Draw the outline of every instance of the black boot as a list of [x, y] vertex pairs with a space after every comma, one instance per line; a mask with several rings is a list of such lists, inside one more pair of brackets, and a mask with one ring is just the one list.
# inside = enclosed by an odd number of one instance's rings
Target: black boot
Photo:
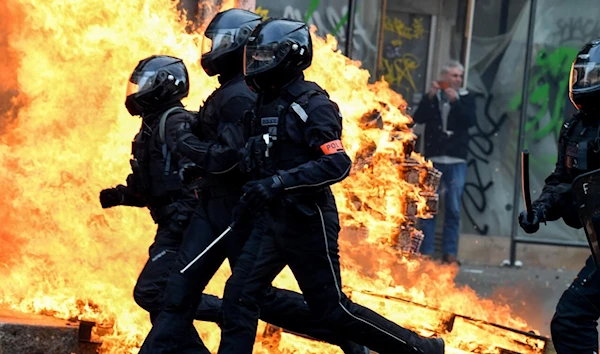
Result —
[[443, 338], [422, 338], [420, 343], [419, 348], [423, 354], [445, 354], [445, 344]]

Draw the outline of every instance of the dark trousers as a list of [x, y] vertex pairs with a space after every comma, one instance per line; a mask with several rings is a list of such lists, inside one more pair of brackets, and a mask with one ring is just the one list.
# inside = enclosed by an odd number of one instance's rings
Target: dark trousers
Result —
[[[182, 235], [188, 224], [190, 209], [190, 201], [186, 202], [181, 202], [174, 214], [165, 216], [163, 220], [159, 220], [155, 239], [149, 250], [149, 258], [139, 276], [133, 292], [134, 299], [139, 306], [149, 312], [151, 322], [154, 323], [164, 304], [164, 298], [170, 272], [176, 261], [182, 240]], [[192, 353], [197, 348], [203, 348], [204, 346], [195, 328], [191, 328], [181, 336], [181, 345]], [[220, 309], [215, 309], [215, 300], [208, 298], [199, 311], [203, 317], [216, 319], [220, 313]], [[216, 306], [220, 306], [219, 302]]]
[[300, 212], [297, 208], [278, 205], [256, 219], [249, 239], [226, 285], [223, 301], [224, 318], [219, 354], [251, 354], [258, 320], [262, 309], [259, 305], [267, 294], [265, 290], [286, 264], [290, 267], [314, 316], [324, 325], [345, 334], [356, 342], [380, 353], [417, 353], [421, 339], [417, 334], [399, 326], [372, 311], [349, 300], [342, 291], [338, 245], [339, 221], [334, 199], [331, 193], [324, 193], [320, 199]]
[[242, 245], [237, 246], [233, 245], [239, 238], [232, 234], [222, 240], [203, 257], [183, 274], [179, 272], [212, 242], [222, 231], [226, 229], [230, 221], [230, 211], [240, 197], [233, 195], [228, 197], [205, 199], [200, 202], [193, 215], [187, 228], [184, 233], [180, 248], [169, 273], [164, 296], [163, 308], [153, 322], [153, 326], [142, 346], [140, 353], [210, 353], [203, 344], [191, 349], [183, 347], [187, 333], [194, 329], [193, 324], [202, 296], [202, 292], [212, 277], [226, 258], [230, 256], [235, 258], [237, 255], [233, 252], [236, 248], [240, 250]]
[[[166, 286], [164, 308], [155, 319], [153, 326], [140, 351], [140, 354], [149, 353], [155, 354], [166, 353], [209, 353], [203, 345], [190, 350], [183, 347], [190, 330], [193, 330], [193, 320], [198, 318], [200, 313], [207, 309], [201, 306], [202, 291], [227, 257], [233, 268], [249, 235], [249, 227], [242, 224], [223, 239], [202, 258], [183, 274], [179, 272], [212, 242], [221, 232], [227, 228], [231, 220], [231, 212], [239, 199], [239, 195], [208, 199], [197, 208], [184, 235], [181, 247], [168, 278], [168, 282]], [[269, 282], [266, 287], [267, 291], [261, 303], [261, 318], [267, 322], [335, 344], [348, 349], [347, 353], [357, 353], [362, 347], [346, 340], [344, 335], [338, 335], [329, 330], [323, 328], [322, 324], [314, 317], [299, 294], [290, 296], [291, 292], [279, 289], [272, 289]], [[209, 318], [215, 312], [208, 310]]]
[[169, 272], [176, 258], [181, 241], [181, 234], [174, 233], [170, 228], [168, 224], [159, 224], [155, 239], [149, 250], [149, 258], [139, 276], [133, 292], [134, 299], [139, 306], [150, 313], [151, 321], [157, 315], [162, 306], [162, 295], [167, 283]]
[[[158, 231], [154, 242], [149, 249], [149, 258], [139, 276], [133, 292], [134, 299], [138, 305], [149, 313], [152, 323], [162, 308], [164, 297], [164, 293], [171, 269], [175, 263], [181, 243], [181, 235], [168, 229], [166, 226], [159, 225]], [[217, 296], [204, 294], [202, 298], [201, 302], [196, 311], [195, 318], [197, 320], [216, 323], [220, 325], [222, 317], [221, 300]]]
[[592, 354], [598, 353], [598, 342], [597, 321], [600, 317], [600, 274], [596, 269], [593, 259], [589, 257], [585, 265], [570, 286], [563, 294], [557, 305], [555, 313], [551, 322], [551, 332], [552, 340], [558, 354]]

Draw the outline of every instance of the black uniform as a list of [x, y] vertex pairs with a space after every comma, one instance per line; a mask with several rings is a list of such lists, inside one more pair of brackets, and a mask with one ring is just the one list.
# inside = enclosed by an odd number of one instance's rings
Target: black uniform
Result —
[[223, 301], [224, 321], [222, 337], [219, 353], [251, 353], [261, 303], [267, 287], [286, 264], [290, 267], [311, 310], [324, 323], [345, 333], [358, 342], [380, 353], [418, 352], [422, 339], [416, 334], [398, 326], [366, 308], [351, 302], [342, 291], [338, 246], [338, 234], [340, 227], [335, 201], [329, 186], [343, 179], [350, 173], [351, 161], [340, 143], [342, 128], [341, 117], [337, 107], [319, 86], [300, 77], [282, 90], [282, 94], [270, 97], [266, 94], [259, 96], [251, 134], [247, 164], [260, 182], [280, 179], [283, 189], [268, 203], [266, 211], [256, 218], [252, 234], [226, 286]]
[[[161, 296], [167, 281], [168, 271], [171, 267], [180, 245], [183, 232], [198, 201], [192, 188], [184, 188], [178, 175], [179, 167], [179, 159], [172, 154], [176, 148], [175, 137], [175, 131], [180, 124], [193, 118], [192, 114], [182, 109], [170, 114], [167, 120], [167, 132], [164, 144], [159, 136], [159, 121], [163, 112], [145, 117], [143, 125], [134, 142], [132, 154], [137, 165], [128, 179], [128, 186], [122, 189], [131, 198], [143, 200], [144, 206], [148, 206], [153, 219], [158, 226], [157, 234], [153, 243], [149, 249], [149, 258], [140, 275], [134, 290], [134, 299], [141, 307], [150, 312], [151, 317], [155, 317], [161, 306]], [[165, 144], [171, 157], [168, 165], [162, 149]], [[169, 175], [165, 176], [166, 169], [170, 171]]]
[[[196, 308], [200, 300], [202, 291], [226, 257], [233, 266], [248, 235], [248, 224], [241, 220], [231, 233], [182, 275], [179, 270], [183, 268], [208, 246], [232, 222], [232, 213], [241, 195], [241, 187], [246, 180], [238, 166], [238, 152], [245, 144], [242, 123], [243, 114], [253, 107], [256, 96], [245, 83], [241, 74], [243, 45], [254, 26], [261, 22], [261, 17], [251, 12], [239, 9], [233, 9], [218, 13], [205, 30], [205, 38], [211, 45], [202, 47], [211, 51], [202, 54], [202, 66], [209, 75], [218, 75], [222, 86], [211, 95], [200, 110], [196, 123], [191, 126], [183, 126], [179, 133], [178, 145], [179, 151], [194, 163], [201, 176], [201, 185], [199, 189], [201, 201], [195, 211], [186, 233], [168, 284], [164, 311], [159, 315], [141, 352], [164, 353], [184, 353], [181, 338], [192, 324], [195, 312], [198, 319], [199, 312]], [[270, 291], [262, 309], [262, 320], [321, 339], [348, 346], [347, 353], [357, 353], [362, 347], [344, 340], [342, 336], [321, 328], [320, 324], [311, 315], [301, 295], [285, 290]], [[210, 315], [214, 315], [214, 311], [209, 311]]]
[[[571, 184], [576, 177], [583, 173], [600, 168], [599, 121], [597, 117], [589, 116], [583, 113], [578, 113], [572, 119], [565, 123], [562, 129], [559, 142], [557, 163], [554, 172], [546, 179], [541, 195], [532, 205], [537, 219], [541, 221], [551, 221], [563, 218], [566, 223], [572, 227], [581, 228], [581, 224], [576, 212], [578, 207], [572, 203]], [[557, 306], [556, 311], [551, 323], [551, 332], [554, 345], [558, 353], [592, 353], [598, 350], [597, 320], [600, 316], [598, 305], [600, 301], [600, 274], [595, 271], [595, 265], [590, 255], [585, 266], [562, 296]], [[532, 230], [530, 224], [526, 222], [526, 216], [524, 212], [520, 217], [521, 224], [527, 232], [537, 231], [537, 225]]]
[[[184, 267], [209, 245], [232, 222], [232, 212], [241, 195], [241, 187], [245, 181], [238, 167], [237, 149], [244, 147], [242, 124], [243, 113], [254, 106], [255, 94], [247, 87], [241, 75], [227, 81], [208, 98], [198, 115], [199, 123], [194, 125], [202, 128], [195, 135], [189, 130], [180, 130], [179, 151], [205, 170], [199, 189], [201, 200], [185, 233], [179, 254], [170, 275], [166, 296], [166, 307], [158, 317], [143, 348], [151, 348], [153, 353], [174, 353], [180, 351], [181, 337], [194, 318], [199, 319], [198, 311], [207, 311], [211, 314], [208, 319], [215, 313], [204, 306], [197, 309], [203, 290], [223, 262], [227, 258], [233, 267], [248, 236], [248, 227], [242, 223], [193, 266], [183, 274], [178, 271]], [[355, 352], [358, 346], [327, 330], [311, 314], [302, 295], [285, 290], [277, 289], [270, 292], [261, 305], [261, 319], [295, 332], [303, 333], [339, 345], [349, 353]], [[203, 140], [197, 138], [200, 133]]]
[[[181, 59], [162, 55], [158, 55], [141, 60], [133, 72], [129, 80], [125, 105], [132, 116], [142, 116], [142, 126], [132, 145], [132, 172], [127, 179], [127, 184], [103, 190], [100, 194], [100, 201], [104, 209], [119, 205], [147, 207], [158, 228], [154, 243], [150, 247], [148, 260], [140, 275], [134, 290], [134, 299], [143, 308], [149, 312], [152, 322], [164, 306], [164, 293], [169, 273], [175, 261], [181, 242], [183, 233], [198, 202], [195, 183], [184, 185], [178, 173], [182, 165], [191, 164], [177, 153], [176, 133], [181, 125], [189, 123], [194, 119], [194, 115], [184, 109], [180, 100], [188, 95], [189, 83], [187, 70]], [[218, 322], [220, 318], [220, 300], [213, 296], [205, 297], [196, 312], [196, 317], [203, 320]], [[194, 328], [190, 326], [190, 330], [182, 336], [182, 345], [187, 348], [204, 348]]]
[[[573, 64], [571, 75], [570, 97], [579, 112], [564, 124], [560, 134], [558, 149], [558, 157], [554, 171], [546, 180], [540, 197], [532, 203], [533, 215], [529, 215], [524, 210], [519, 216], [519, 223], [526, 233], [535, 233], [539, 228], [539, 223], [563, 218], [566, 224], [575, 228], [582, 228], [578, 213], [579, 205], [575, 205], [572, 190], [572, 184], [575, 178], [583, 174], [600, 168], [600, 40], [595, 40], [585, 45]], [[600, 276], [591, 255], [576, 278], [562, 296], [557, 305], [555, 314], [551, 322], [551, 332], [554, 345], [558, 354], [590, 354], [598, 352], [598, 344], [597, 321], [600, 316]]]
[[[144, 115], [142, 126], [132, 145], [132, 172], [127, 179], [127, 185], [121, 185], [101, 192], [101, 200], [104, 207], [122, 205], [148, 208], [153, 219], [157, 225], [157, 232], [153, 243], [149, 249], [149, 258], [140, 274], [133, 293], [136, 303], [150, 313], [151, 321], [154, 321], [163, 305], [163, 293], [167, 283], [169, 271], [174, 263], [182, 239], [182, 235], [198, 202], [192, 186], [183, 187], [178, 174], [180, 161], [176, 153], [176, 131], [181, 124], [194, 118], [192, 114], [184, 110], [180, 102], [166, 107], [155, 113]], [[182, 341], [185, 345], [194, 347], [201, 344], [197, 332], [187, 332]], [[159, 126], [162, 115], [168, 110], [172, 111], [165, 120], [165, 136], [161, 139]], [[211, 316], [208, 308], [202, 314], [206, 317]], [[212, 304], [212, 308], [221, 304]]]

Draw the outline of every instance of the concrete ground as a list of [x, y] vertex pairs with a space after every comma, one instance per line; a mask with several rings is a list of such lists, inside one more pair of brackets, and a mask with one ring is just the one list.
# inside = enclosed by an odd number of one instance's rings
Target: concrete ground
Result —
[[458, 284], [468, 285], [483, 297], [507, 301], [511, 304], [511, 308], [544, 336], [550, 336], [549, 325], [556, 305], [563, 292], [575, 277], [589, 255], [591, 251], [581, 248], [571, 248], [559, 246], [547, 246], [518, 244], [517, 249], [517, 259], [524, 263], [520, 268], [499, 266], [509, 255], [510, 239], [503, 237], [468, 235], [461, 235], [459, 257], [463, 262], [456, 280]]

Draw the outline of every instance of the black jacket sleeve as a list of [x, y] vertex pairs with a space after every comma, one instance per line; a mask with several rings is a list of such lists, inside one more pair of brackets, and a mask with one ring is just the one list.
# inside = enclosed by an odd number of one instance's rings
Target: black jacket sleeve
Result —
[[193, 134], [189, 125], [181, 127], [178, 133], [177, 145], [180, 153], [202, 168], [208, 173], [217, 174], [224, 173], [229, 171], [236, 167], [239, 162], [238, 152], [244, 145], [242, 118], [246, 111], [252, 108], [254, 101], [246, 97], [234, 97], [224, 103], [220, 113], [221, 120], [218, 127], [218, 135], [217, 140], [202, 140]]
[[413, 117], [414, 122], [420, 124], [426, 124], [434, 115], [436, 109], [439, 109], [437, 100], [434, 96], [434, 99], [429, 99], [427, 92], [423, 96]]
[[470, 128], [476, 124], [476, 112], [474, 95], [470, 93], [465, 95], [459, 96], [460, 98], [455, 101], [451, 104], [451, 109], [449, 114], [456, 118], [456, 122], [461, 122], [465, 127]]
[[165, 142], [171, 154], [177, 156], [179, 160], [178, 163], [180, 169], [183, 167], [192, 163], [190, 159], [180, 153], [177, 142], [178, 131], [184, 127], [189, 127], [195, 118], [194, 114], [188, 111], [176, 111], [167, 117], [165, 124]]
[[279, 172], [286, 191], [293, 190], [300, 188], [311, 188], [323, 186], [328, 186], [336, 183], [347, 177], [350, 171], [352, 163], [350, 158], [343, 149], [340, 142], [339, 146], [336, 141], [341, 140], [342, 128], [340, 114], [337, 108], [333, 103], [329, 102], [329, 104], [319, 106], [313, 110], [307, 112], [308, 118], [306, 122], [307, 126], [304, 132], [304, 138], [309, 147], [320, 153], [320, 157], [288, 170]]
[[127, 206], [138, 207], [145, 207], [146, 203], [145, 199], [140, 196], [135, 190], [135, 186], [132, 185], [134, 179], [131, 173], [127, 178], [127, 185], [119, 185], [114, 188], [118, 190], [122, 197], [122, 201], [121, 205]]
[[178, 153], [177, 134], [180, 129], [185, 126], [189, 126], [195, 118], [191, 112], [185, 111], [176, 111], [168, 116], [165, 123], [165, 142], [169, 150], [173, 153]]
[[567, 173], [565, 154], [566, 154], [566, 141], [562, 138], [564, 134], [564, 125], [560, 134], [561, 138], [558, 145], [558, 156], [554, 171], [545, 179], [545, 184], [538, 199], [531, 204], [537, 208], [541, 208], [545, 215], [546, 221], [551, 221], [559, 219], [563, 215], [564, 209], [571, 203], [571, 191], [570, 187], [572, 180]]

